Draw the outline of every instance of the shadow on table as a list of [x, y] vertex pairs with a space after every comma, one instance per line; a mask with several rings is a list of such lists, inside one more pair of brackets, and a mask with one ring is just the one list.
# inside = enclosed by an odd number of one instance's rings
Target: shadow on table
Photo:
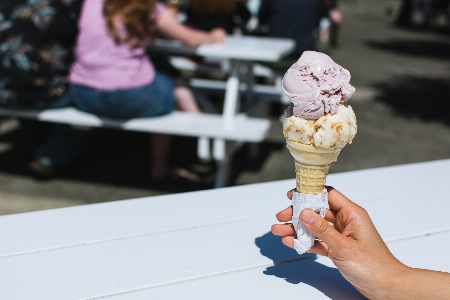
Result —
[[370, 47], [380, 50], [384, 50], [401, 54], [420, 57], [428, 57], [434, 59], [441, 59], [446, 60], [450, 59], [450, 43], [446, 42], [437, 41], [415, 40], [391, 40], [382, 42], [376, 41], [367, 41], [366, 44]]
[[235, 181], [240, 175], [243, 171], [258, 172], [263, 168], [265, 162], [270, 156], [274, 152], [283, 150], [285, 147], [285, 143], [266, 141], [266, 142], [251, 144], [247, 143], [234, 154], [230, 174], [230, 184], [233, 185]]
[[417, 117], [427, 121], [439, 121], [450, 125], [450, 116], [448, 112], [450, 109], [450, 102], [448, 98], [450, 94], [450, 79], [433, 78], [416, 76], [405, 76], [403, 77], [398, 77], [388, 83], [385, 82], [372, 85], [378, 90], [375, 100], [382, 102], [392, 107], [397, 114], [409, 117]]
[[365, 299], [352, 285], [345, 280], [336, 268], [328, 267], [315, 261], [318, 256], [311, 254], [305, 254], [301, 256], [297, 255], [295, 251], [283, 245], [280, 237], [276, 237], [270, 231], [262, 236], [255, 239], [255, 243], [260, 249], [261, 254], [273, 260], [274, 266], [266, 268], [264, 274], [284, 279], [287, 283], [296, 284], [303, 283], [313, 287], [332, 299], [338, 300]]

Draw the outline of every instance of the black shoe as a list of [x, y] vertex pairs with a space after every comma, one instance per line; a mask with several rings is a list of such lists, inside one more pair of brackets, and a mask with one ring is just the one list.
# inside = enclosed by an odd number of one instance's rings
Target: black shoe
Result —
[[176, 170], [176, 175], [181, 179], [191, 182], [203, 184], [209, 184], [213, 183], [216, 178], [216, 174], [212, 173], [207, 173], [197, 172], [193, 170], [190, 170], [180, 168]]
[[56, 175], [56, 170], [52, 165], [51, 160], [45, 157], [41, 157], [34, 160], [30, 163], [29, 168], [35, 173], [40, 176], [47, 178], [52, 177]]

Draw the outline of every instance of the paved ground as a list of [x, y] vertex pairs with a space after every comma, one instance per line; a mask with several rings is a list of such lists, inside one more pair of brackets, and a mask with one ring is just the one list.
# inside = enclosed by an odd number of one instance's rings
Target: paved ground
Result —
[[[352, 145], [348, 145], [341, 153], [338, 161], [332, 165], [330, 172], [336, 172], [450, 158], [450, 118], [446, 113], [450, 108], [450, 36], [420, 31], [398, 29], [391, 26], [389, 18], [377, 17], [347, 17], [342, 28], [340, 46], [332, 55], [335, 61], [351, 71], [353, 85], [358, 89], [349, 102], [356, 112], [358, 123], [358, 132]], [[148, 164], [148, 148], [146, 134], [121, 132], [111, 130], [96, 130], [91, 144], [65, 173], [55, 179], [44, 181], [33, 178], [26, 166], [35, 148], [45, 135], [47, 128], [44, 124], [36, 123], [20, 124], [12, 120], [0, 136], [0, 214], [6, 214], [91, 203], [210, 188], [209, 185], [175, 184], [171, 183], [159, 184], [147, 182]], [[261, 156], [257, 162], [248, 162], [245, 158], [245, 149], [235, 155], [232, 184], [236, 185], [290, 178], [294, 176], [293, 161], [284, 145], [280, 124], [273, 113], [273, 123], [271, 134], [261, 148]], [[171, 155], [174, 164], [192, 160], [195, 155], [195, 140], [177, 137]]]

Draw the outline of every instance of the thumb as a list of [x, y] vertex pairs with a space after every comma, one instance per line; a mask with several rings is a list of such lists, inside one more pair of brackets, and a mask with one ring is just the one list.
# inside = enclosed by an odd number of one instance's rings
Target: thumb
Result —
[[310, 232], [319, 239], [323, 241], [331, 250], [335, 250], [339, 249], [344, 237], [333, 227], [324, 219], [317, 214], [313, 211], [309, 209], [305, 209], [301, 212], [300, 217], [301, 221]]

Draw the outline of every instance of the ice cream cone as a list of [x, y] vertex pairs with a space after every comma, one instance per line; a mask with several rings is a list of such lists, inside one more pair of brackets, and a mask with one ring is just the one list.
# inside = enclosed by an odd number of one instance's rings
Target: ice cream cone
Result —
[[288, 69], [283, 78], [282, 85], [282, 90], [292, 103], [285, 112], [286, 117], [283, 123], [283, 134], [286, 139], [287, 147], [294, 158], [296, 175], [296, 190], [292, 194], [292, 223], [295, 230], [294, 249], [301, 255], [311, 248], [315, 242], [315, 237], [300, 220], [300, 214], [305, 208], [318, 212], [323, 218], [328, 207], [328, 193], [324, 187], [329, 168], [337, 158], [341, 150], [347, 143], [351, 143], [357, 131], [356, 117], [351, 106], [345, 104], [353, 94], [355, 89], [350, 83], [350, 75], [349, 71], [336, 64], [330, 57], [322, 53], [311, 51], [305, 51], [297, 62]]
[[287, 147], [294, 158], [296, 175], [296, 188], [298, 192], [306, 194], [320, 194], [323, 190], [327, 174], [330, 166], [332, 162], [336, 161], [339, 154], [342, 148], [332, 149], [326, 149], [300, 143], [294, 141], [286, 140]]

